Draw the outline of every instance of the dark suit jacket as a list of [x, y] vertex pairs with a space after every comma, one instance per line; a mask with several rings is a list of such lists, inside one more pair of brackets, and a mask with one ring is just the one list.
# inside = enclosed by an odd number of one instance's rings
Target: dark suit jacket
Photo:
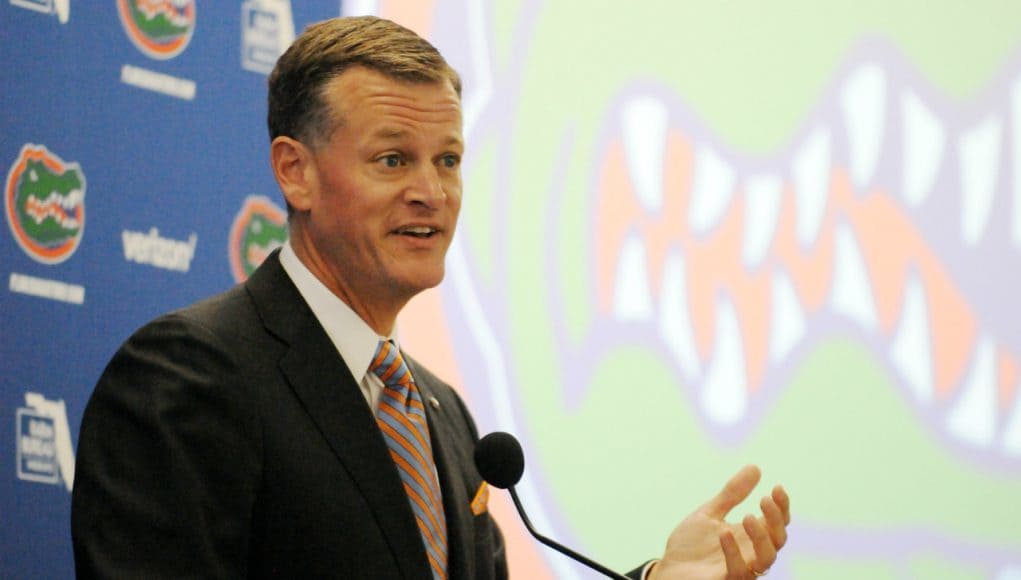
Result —
[[[147, 324], [123, 345], [103, 374], [86, 409], [81, 428], [72, 503], [72, 531], [77, 573], [82, 578], [279, 578], [431, 579], [425, 551], [398, 474], [360, 388], [274, 254], [242, 286]], [[476, 580], [507, 578], [502, 536], [488, 513], [474, 516], [469, 505], [482, 481], [471, 458], [477, 433], [468, 411], [454, 390], [409, 358], [409, 366], [426, 400], [435, 396], [440, 407], [426, 406], [448, 526], [450, 579]]]

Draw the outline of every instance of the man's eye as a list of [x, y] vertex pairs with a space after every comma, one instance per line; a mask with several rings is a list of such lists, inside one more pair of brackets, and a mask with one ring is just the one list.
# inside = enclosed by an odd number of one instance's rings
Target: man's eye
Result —
[[403, 164], [403, 160], [399, 154], [389, 154], [379, 158], [378, 161], [388, 168], [395, 168], [400, 166]]
[[460, 157], [454, 154], [449, 154], [442, 157], [441, 162], [445, 167], [450, 168], [454, 168], [458, 166], [460, 161]]

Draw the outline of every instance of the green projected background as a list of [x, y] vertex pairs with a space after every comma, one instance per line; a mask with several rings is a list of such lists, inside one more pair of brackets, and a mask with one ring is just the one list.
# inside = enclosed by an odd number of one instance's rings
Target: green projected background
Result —
[[[492, 80], [471, 133], [464, 218], [453, 268], [443, 292], [466, 385], [489, 428], [515, 428], [527, 441], [530, 473], [554, 528], [622, 569], [655, 553], [674, 524], [746, 461], [762, 465], [766, 482], [782, 481], [793, 495], [796, 514], [791, 545], [772, 574], [788, 578], [1021, 578], [1021, 405], [1017, 356], [1021, 345], [1016, 302], [1021, 245], [1021, 144], [1021, 8], [1004, 2], [961, 4], [827, 2], [629, 3], [497, 2], [484, 8], [492, 32], [484, 49], [489, 68], [457, 63], [471, 81]], [[487, 346], [465, 347], [458, 337], [491, 337], [506, 367], [507, 397], [494, 396]], [[467, 320], [466, 296], [478, 301], [487, 331]], [[445, 49], [442, 24], [434, 22], [434, 38]]]

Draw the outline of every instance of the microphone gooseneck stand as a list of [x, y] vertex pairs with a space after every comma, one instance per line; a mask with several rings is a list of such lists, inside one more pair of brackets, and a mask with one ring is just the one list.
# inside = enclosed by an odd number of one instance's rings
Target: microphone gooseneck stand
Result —
[[521, 519], [530, 533], [538, 540], [545, 545], [556, 550], [569, 557], [607, 576], [616, 580], [630, 580], [625, 576], [613, 571], [581, 554], [570, 549], [550, 539], [536, 531], [523, 508], [515, 489], [514, 486], [510, 486], [508, 490]]
[[630, 580], [626, 577], [568, 548], [541, 534], [536, 530], [527, 516], [514, 487], [520, 479], [524, 470], [524, 456], [520, 444], [514, 436], [504, 432], [493, 432], [482, 438], [476, 445], [474, 459], [478, 472], [487, 483], [495, 487], [508, 490], [518, 513], [530, 534], [545, 545], [580, 563], [585, 565], [615, 580]]

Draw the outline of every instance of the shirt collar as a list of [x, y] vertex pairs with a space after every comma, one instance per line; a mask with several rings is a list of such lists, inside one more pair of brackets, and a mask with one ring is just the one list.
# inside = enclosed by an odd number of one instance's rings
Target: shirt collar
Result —
[[280, 254], [280, 263], [297, 288], [324, 329], [356, 381], [361, 381], [368, 371], [380, 340], [392, 340], [397, 344], [395, 336], [381, 337], [344, 302], [327, 288], [298, 258], [288, 240], [283, 244]]

